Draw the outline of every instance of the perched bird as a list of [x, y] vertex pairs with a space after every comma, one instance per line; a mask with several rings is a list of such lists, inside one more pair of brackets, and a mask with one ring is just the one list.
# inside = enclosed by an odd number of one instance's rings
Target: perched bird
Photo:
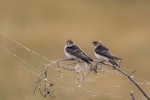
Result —
[[66, 46], [65, 44], [64, 51], [66, 56], [71, 59], [80, 59], [86, 63], [88, 64], [92, 64], [91, 63], [93, 60], [89, 57], [76, 45], [75, 44], [72, 40], [71, 41], [70, 39], [66, 41]]
[[116, 66], [119, 67], [119, 65], [115, 62], [120, 60], [122, 59], [111, 54], [111, 51], [110, 53], [109, 49], [102, 45], [103, 44], [99, 41], [94, 41], [92, 42], [94, 46], [94, 53], [97, 59], [102, 62], [105, 61], [111, 63], [111, 64]]

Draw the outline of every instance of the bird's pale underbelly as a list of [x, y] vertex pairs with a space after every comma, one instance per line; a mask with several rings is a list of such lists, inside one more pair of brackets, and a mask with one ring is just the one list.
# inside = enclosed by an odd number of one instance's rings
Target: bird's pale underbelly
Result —
[[109, 61], [109, 59], [108, 58], [98, 54], [94, 52], [95, 55], [97, 59], [99, 59], [101, 61]]
[[71, 58], [76, 58], [76, 57], [72, 55], [65, 51], [65, 54], [68, 58], [73, 59]]

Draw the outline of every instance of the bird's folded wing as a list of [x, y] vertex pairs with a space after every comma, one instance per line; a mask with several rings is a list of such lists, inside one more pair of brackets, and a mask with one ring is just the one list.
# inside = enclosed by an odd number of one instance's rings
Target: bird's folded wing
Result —
[[108, 50], [100, 50], [96, 49], [95, 51], [96, 53], [101, 55], [110, 59], [115, 59], [118, 58], [112, 55], [111, 54]]
[[72, 55], [81, 59], [85, 61], [90, 61], [88, 60], [92, 61], [92, 59], [87, 56], [80, 48], [75, 45], [71, 47], [67, 47], [66, 50], [66, 51]]

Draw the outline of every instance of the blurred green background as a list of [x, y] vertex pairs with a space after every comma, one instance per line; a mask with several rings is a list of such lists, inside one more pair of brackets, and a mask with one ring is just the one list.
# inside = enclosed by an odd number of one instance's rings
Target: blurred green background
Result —
[[[150, 88], [149, 84], [150, 80], [149, 76], [150, 72], [150, 68], [149, 64], [150, 58], [150, 0], [0, 0], [0, 30], [1, 34], [7, 34], [34, 51], [39, 53], [44, 56], [54, 60], [65, 57], [63, 50], [66, 39], [73, 39], [87, 54], [93, 58], [95, 58], [93, 54], [93, 47], [90, 43], [94, 40], [99, 40], [111, 50], [113, 54], [123, 58], [122, 65], [124, 70], [125, 70], [129, 73], [136, 69], [135, 78], [139, 80], [144, 90], [150, 95]], [[10, 39], [0, 35], [0, 43], [4, 48], [1, 47], [0, 54], [0, 100], [49, 100], [50, 97], [45, 98], [40, 96], [38, 92], [34, 95], [32, 94], [37, 76], [36, 70], [43, 72], [44, 68], [41, 62], [44, 59], [31, 54], [16, 44], [11, 42]], [[143, 96], [127, 79], [122, 76], [114, 74], [113, 72], [108, 73], [104, 72], [97, 75], [92, 75], [87, 79], [88, 81], [81, 88], [77, 88], [73, 82], [77, 78], [75, 73], [64, 71], [63, 72], [65, 79], [61, 79], [56, 69], [55, 68], [49, 71], [52, 82], [53, 80], [56, 85], [54, 86], [56, 96], [54, 100], [93, 100], [129, 100], [130, 96], [129, 94], [132, 89], [136, 97], [141, 99]], [[16, 58], [12, 53], [17, 54]]]

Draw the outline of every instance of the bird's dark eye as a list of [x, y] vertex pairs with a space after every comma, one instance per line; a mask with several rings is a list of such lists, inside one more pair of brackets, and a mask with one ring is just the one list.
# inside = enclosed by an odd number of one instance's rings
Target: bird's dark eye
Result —
[[95, 40], [93, 43], [94, 44], [96, 44]]

